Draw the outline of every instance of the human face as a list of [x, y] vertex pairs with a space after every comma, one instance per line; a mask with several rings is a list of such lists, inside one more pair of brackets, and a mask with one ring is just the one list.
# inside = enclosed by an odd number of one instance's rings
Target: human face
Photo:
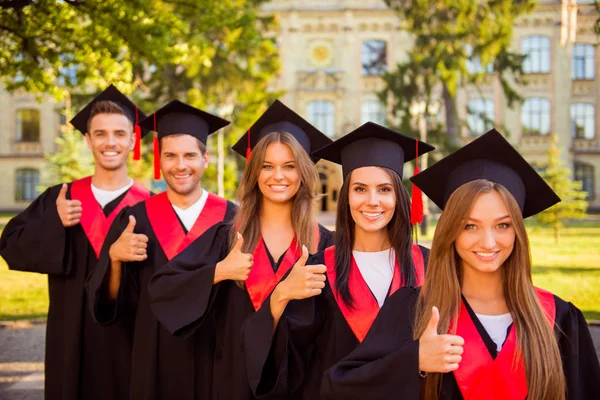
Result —
[[494, 190], [488, 193], [481, 194], [475, 201], [462, 230], [455, 242], [455, 248], [460, 257], [463, 270], [468, 268], [475, 271], [486, 273], [498, 272], [513, 250], [515, 241], [515, 233], [507, 206], [498, 192]]
[[396, 197], [391, 179], [388, 173], [382, 169], [374, 166], [369, 166], [356, 169], [351, 173], [349, 188], [349, 204], [351, 215], [356, 225], [356, 232], [362, 231], [372, 233], [385, 229], [388, 224], [394, 215], [396, 203]]
[[296, 160], [290, 147], [285, 144], [277, 142], [273, 142], [267, 146], [263, 163], [258, 178], [258, 185], [265, 201], [279, 204], [291, 202], [293, 198], [300, 188], [301, 180], [299, 169], [297, 167]]
[[89, 124], [89, 132], [85, 135], [87, 146], [92, 152], [95, 162], [96, 167], [108, 171], [114, 171], [122, 168], [126, 168], [127, 158], [134, 145], [133, 126], [131, 122], [126, 116], [119, 114], [98, 114], [93, 117]]
[[161, 139], [161, 149], [160, 162], [163, 175], [169, 188], [179, 195], [187, 196], [195, 193], [201, 190], [200, 183], [204, 170], [208, 164], [209, 160], [209, 155], [207, 151], [203, 156], [196, 138], [190, 135], [184, 134], [180, 135], [170, 135]]

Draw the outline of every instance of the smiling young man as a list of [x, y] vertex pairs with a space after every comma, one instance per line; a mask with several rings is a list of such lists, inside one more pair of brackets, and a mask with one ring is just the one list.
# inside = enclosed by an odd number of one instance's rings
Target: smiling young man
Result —
[[94, 266], [111, 222], [123, 207], [130, 206], [149, 197], [149, 191], [127, 176], [127, 159], [136, 142], [134, 126], [138, 116], [146, 117], [130, 100], [111, 85], [77, 114], [70, 123], [83, 134], [95, 160], [95, 167], [93, 176], [49, 188], [23, 212], [11, 220], [4, 230], [0, 242], [0, 253], [11, 269], [48, 274], [50, 304], [48, 314], [46, 340], [45, 393], [46, 399], [128, 399], [129, 372], [131, 348], [131, 329], [124, 323], [107, 328], [96, 325], [87, 311], [84, 282]]
[[133, 207], [123, 210], [112, 225], [95, 271], [88, 283], [88, 293], [92, 312], [96, 321], [102, 324], [113, 324], [123, 320], [131, 320], [135, 327], [132, 360], [131, 399], [180, 399], [209, 398], [209, 394], [201, 391], [211, 389], [212, 375], [193, 364], [195, 354], [211, 366], [214, 355], [214, 332], [184, 340], [176, 339], [160, 325], [150, 308], [148, 293], [148, 282], [155, 271], [196, 240], [212, 240], [216, 225], [233, 217], [236, 208], [233, 204], [203, 189], [200, 185], [203, 172], [209, 161], [209, 154], [206, 149], [207, 136], [230, 123], [227, 121], [175, 100], [171, 102], [143, 121], [141, 126], [155, 129], [159, 140], [160, 166], [167, 183], [167, 190]]

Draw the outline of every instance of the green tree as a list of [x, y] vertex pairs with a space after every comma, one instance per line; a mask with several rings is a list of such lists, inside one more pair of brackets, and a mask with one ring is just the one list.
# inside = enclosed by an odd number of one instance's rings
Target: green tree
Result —
[[554, 232], [555, 243], [558, 245], [560, 229], [563, 225], [565, 220], [570, 219], [581, 219], [586, 217], [586, 211], [589, 203], [586, 200], [587, 192], [581, 190], [583, 184], [578, 181], [574, 181], [570, 178], [571, 173], [569, 169], [565, 167], [560, 157], [560, 150], [557, 145], [558, 137], [554, 134], [552, 145], [548, 151], [548, 158], [547, 162], [541, 165], [544, 169], [542, 175], [548, 184], [557, 194], [561, 198], [561, 202], [542, 212], [537, 214], [536, 218], [541, 224], [549, 225], [553, 228]]
[[[492, 74], [499, 80], [509, 104], [522, 100], [514, 86], [521, 83], [522, 63], [524, 56], [511, 52], [510, 47], [513, 25], [518, 17], [532, 10], [535, 4], [534, 0], [496, 0], [482, 1], [460, 0], [386, 0], [387, 5], [396, 11], [408, 32], [412, 34], [414, 43], [406, 61], [398, 64], [395, 69], [384, 76], [385, 88], [379, 96], [384, 103], [391, 102], [394, 121], [404, 128], [411, 127], [410, 107], [416, 102], [423, 102], [430, 106], [440, 98], [444, 117], [437, 121], [430, 121], [430, 131], [436, 145], [443, 150], [458, 145], [460, 129], [463, 123], [458, 116], [456, 101], [457, 90], [468, 85], [480, 86]], [[468, 68], [468, 61], [474, 62], [475, 68]]]

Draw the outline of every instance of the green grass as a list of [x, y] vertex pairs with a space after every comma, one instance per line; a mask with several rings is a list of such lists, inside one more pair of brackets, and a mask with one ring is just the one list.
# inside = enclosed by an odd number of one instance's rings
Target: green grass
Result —
[[[559, 245], [554, 245], [553, 230], [528, 222], [528, 228], [534, 268], [533, 272], [534, 283], [538, 286], [551, 291], [565, 300], [573, 303], [582, 310], [587, 319], [600, 321], [600, 221], [583, 221], [572, 223], [562, 229]], [[47, 276], [39, 274], [9, 271], [4, 261], [0, 257], [0, 320], [38, 319], [45, 318], [48, 306], [47, 291]], [[432, 227], [424, 239], [432, 237], [434, 229]]]

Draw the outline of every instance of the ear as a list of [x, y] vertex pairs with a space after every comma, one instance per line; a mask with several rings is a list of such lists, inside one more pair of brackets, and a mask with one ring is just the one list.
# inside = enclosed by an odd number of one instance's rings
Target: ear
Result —
[[208, 166], [210, 158], [210, 154], [208, 150], [207, 150], [204, 155], [203, 158], [204, 156], [204, 161], [206, 166]]
[[85, 138], [88, 149], [92, 150], [91, 138], [89, 134], [89, 133], [86, 132], [84, 136]]

